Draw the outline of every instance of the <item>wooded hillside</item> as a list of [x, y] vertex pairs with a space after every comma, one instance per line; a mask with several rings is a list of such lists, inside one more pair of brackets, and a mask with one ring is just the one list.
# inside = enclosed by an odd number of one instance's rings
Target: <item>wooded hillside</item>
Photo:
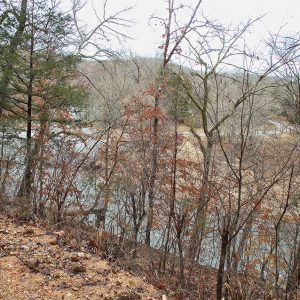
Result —
[[[111, 47], [112, 42], [122, 46], [134, 24], [130, 17], [130, 6], [111, 13], [109, 1], [104, 1], [97, 16], [97, 24], [82, 21], [79, 15], [85, 4], [78, 0], [74, 0], [69, 11], [56, 1], [32, 0], [0, 0], [0, 207], [3, 214], [13, 216], [16, 220], [29, 222], [64, 231], [76, 245], [90, 244], [92, 252], [148, 280], [170, 298], [183, 299], [295, 299], [299, 296], [300, 270], [299, 158], [300, 88], [299, 66], [300, 44], [299, 33], [284, 34], [271, 32], [266, 40], [260, 42], [261, 47], [251, 48], [249, 41], [251, 30], [261, 18], [247, 20], [239, 25], [227, 25], [206, 17], [200, 0], [189, 6], [173, 0], [166, 1], [166, 10], [149, 18], [163, 32], [157, 58], [140, 57], [127, 51], [118, 52]], [[3, 217], [1, 233], [6, 240], [5, 231], [14, 226]], [[1, 292], [10, 293], [2, 283]], [[86, 299], [78, 293], [78, 299]], [[0, 261], [5, 263], [5, 255]]]

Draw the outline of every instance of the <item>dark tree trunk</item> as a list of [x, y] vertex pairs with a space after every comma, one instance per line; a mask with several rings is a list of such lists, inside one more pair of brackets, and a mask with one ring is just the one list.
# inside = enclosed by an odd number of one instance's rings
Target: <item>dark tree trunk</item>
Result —
[[[146, 236], [145, 243], [150, 246], [151, 237], [151, 233], [153, 221], [154, 198], [155, 192], [154, 190], [156, 181], [158, 164], [158, 121], [159, 121], [157, 117], [154, 118], [153, 127], [153, 139], [152, 160], [152, 165], [149, 185], [148, 206], [148, 212], [146, 230]], [[155, 110], [157, 110], [159, 106], [159, 99], [158, 95], [155, 99]]]
[[295, 291], [299, 285], [300, 283], [300, 243], [298, 243], [297, 249], [295, 254], [294, 257], [294, 261], [292, 266], [291, 271], [288, 277], [286, 290], [287, 294], [288, 294]]
[[226, 253], [227, 255], [228, 239], [229, 235], [227, 230], [226, 230], [222, 232], [221, 239], [221, 251], [219, 265], [217, 277], [216, 297], [217, 300], [222, 300], [223, 294], [223, 290], [225, 269]]
[[[27, 144], [26, 165], [24, 174], [18, 194], [18, 197], [25, 198], [29, 204], [31, 200], [31, 195], [33, 180], [34, 182], [33, 169], [34, 159], [32, 151], [32, 106], [33, 82], [34, 78], [33, 73], [33, 65], [34, 43], [34, 33], [33, 20], [34, 0], [33, 5], [31, 19], [32, 24], [31, 25], [30, 53], [29, 60], [29, 80], [27, 90], [27, 127], [26, 134]], [[38, 214], [37, 213], [37, 203], [32, 203], [32, 210], [34, 215]]]

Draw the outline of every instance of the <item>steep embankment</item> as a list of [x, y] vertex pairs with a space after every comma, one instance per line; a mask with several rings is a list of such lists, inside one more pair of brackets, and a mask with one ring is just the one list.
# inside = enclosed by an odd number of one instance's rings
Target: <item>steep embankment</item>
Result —
[[142, 280], [112, 265], [96, 256], [86, 252], [78, 252], [63, 244], [63, 239], [60, 233], [47, 233], [44, 229], [28, 224], [18, 224], [13, 222], [9, 218], [0, 215], [0, 299], [11, 300], [56, 299], [105, 299], [110, 300], [161, 299], [155, 288]]

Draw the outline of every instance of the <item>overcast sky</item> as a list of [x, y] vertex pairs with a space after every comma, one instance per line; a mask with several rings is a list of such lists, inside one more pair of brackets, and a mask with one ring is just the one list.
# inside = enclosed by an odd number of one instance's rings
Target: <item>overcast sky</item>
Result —
[[[283, 23], [287, 23], [285, 31], [295, 32], [300, 31], [300, 0], [207, 0], [203, 0], [201, 8], [205, 15], [218, 20], [222, 23], [228, 24], [229, 23], [235, 24], [258, 16], [265, 15], [263, 19], [255, 25], [251, 32], [251, 39], [250, 43], [254, 44], [262, 37], [266, 37], [269, 30], [275, 33]], [[138, 55], [149, 56], [153, 56], [158, 50], [158, 46], [161, 42], [162, 28], [149, 26], [149, 19], [151, 15], [156, 13], [162, 15], [166, 10], [167, 5], [165, 0], [108, 0], [108, 6], [111, 12], [119, 10], [127, 6], [134, 6], [132, 10], [126, 15], [134, 21], [135, 25], [130, 28], [127, 33], [133, 38], [121, 47], [129, 48]], [[100, 13], [102, 0], [88, 0], [86, 7], [82, 12], [80, 16], [83, 21], [92, 24], [95, 20], [91, 1], [93, 5]], [[191, 4], [197, 0], [178, 0], [177, 3], [187, 4]], [[62, 0], [63, 3], [70, 3], [70, 0]]]

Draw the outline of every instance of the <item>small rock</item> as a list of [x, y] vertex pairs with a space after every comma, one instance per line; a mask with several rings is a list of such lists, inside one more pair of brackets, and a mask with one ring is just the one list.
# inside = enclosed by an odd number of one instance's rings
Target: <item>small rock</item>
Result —
[[71, 287], [65, 282], [63, 282], [59, 284], [54, 287], [55, 290], [60, 290], [65, 289]]
[[79, 273], [86, 272], [86, 268], [81, 264], [79, 263], [75, 263], [71, 265], [71, 268], [74, 273]]
[[71, 298], [72, 297], [72, 293], [70, 292], [65, 295], [67, 298]]
[[123, 293], [117, 296], [119, 297], [115, 298], [118, 300], [135, 300], [142, 299], [140, 295], [136, 293], [132, 292], [126, 292], [124, 293]]
[[86, 281], [82, 283], [82, 286], [96, 286], [97, 284], [97, 282], [90, 281]]
[[58, 236], [59, 237], [64, 237], [65, 236], [65, 232], [61, 230], [61, 231], [54, 232], [54, 234]]
[[134, 289], [135, 291], [140, 293], [144, 293], [145, 291], [143, 287], [138, 287]]
[[35, 258], [30, 258], [32, 259], [29, 259], [25, 261], [24, 262], [27, 267], [33, 271], [37, 271], [38, 266], [39, 264], [39, 260]]
[[80, 258], [77, 256], [73, 256], [69, 258], [71, 259], [70, 260], [73, 262], [79, 262]]
[[7, 253], [3, 252], [0, 251], [0, 258], [7, 256]]
[[28, 251], [30, 250], [30, 247], [26, 245], [22, 245], [20, 248], [21, 250]]
[[42, 274], [46, 276], [50, 276], [51, 274], [49, 269], [45, 268], [41, 270], [41, 274]]
[[79, 258], [86, 258], [86, 254], [82, 252], [78, 252], [77, 255]]
[[165, 294], [163, 295], [162, 296], [162, 300], [167, 300], [167, 296]]
[[47, 244], [53, 245], [57, 245], [57, 239], [55, 238], [50, 238], [47, 242], [49, 243]]
[[23, 235], [33, 235], [34, 234], [34, 230], [31, 228], [28, 229], [23, 232]]

